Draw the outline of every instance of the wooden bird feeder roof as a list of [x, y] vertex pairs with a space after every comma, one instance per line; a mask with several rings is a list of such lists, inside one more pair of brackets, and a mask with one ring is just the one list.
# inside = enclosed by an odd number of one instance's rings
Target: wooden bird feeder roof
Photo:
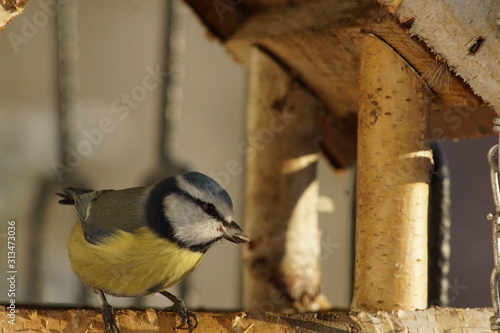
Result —
[[[321, 145], [326, 156], [335, 167], [341, 168], [351, 165], [356, 160], [356, 139], [360, 68], [361, 35], [372, 34], [384, 41], [396, 52], [428, 83], [434, 94], [430, 130], [432, 139], [460, 139], [492, 135], [492, 119], [500, 109], [500, 1], [418, 0], [184, 0], [202, 21], [211, 35], [220, 40], [237, 61], [249, 68], [250, 50], [254, 47], [259, 47], [277, 60], [323, 103], [325, 111], [320, 120], [321, 132]], [[24, 9], [25, 0], [0, 2], [0, 30]]]
[[352, 163], [356, 156], [356, 136], [359, 89], [361, 35], [373, 34], [393, 48], [429, 85], [434, 93], [430, 131], [434, 139], [459, 139], [492, 135], [492, 119], [495, 115], [494, 110], [500, 111], [500, 27], [497, 22], [500, 4], [492, 1], [473, 2], [448, 0], [374, 0], [300, 0], [291, 2], [282, 0], [184, 0], [196, 13], [212, 35], [221, 41], [237, 61], [248, 67], [251, 48], [257, 46], [269, 53], [294, 75], [324, 103], [327, 112], [321, 121], [323, 149], [335, 167], [345, 167]]

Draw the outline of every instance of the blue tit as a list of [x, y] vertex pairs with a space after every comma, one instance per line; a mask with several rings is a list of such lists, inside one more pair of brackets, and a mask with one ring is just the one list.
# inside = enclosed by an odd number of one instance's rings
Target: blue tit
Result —
[[250, 240], [233, 220], [233, 211], [231, 198], [225, 190], [213, 179], [199, 172], [188, 172], [177, 176], [164, 179], [149, 187], [141, 187], [118, 190], [104, 190], [96, 191], [73, 188], [66, 188], [59, 194], [63, 199], [58, 203], [75, 205], [78, 221], [71, 232], [68, 245], [69, 260], [74, 271], [86, 285], [94, 289], [100, 296], [103, 306], [103, 317], [106, 327], [106, 332], [119, 332], [113, 309], [106, 299], [105, 294], [130, 297], [148, 295], [159, 292], [174, 302], [172, 307], [181, 316], [182, 322], [178, 328], [188, 324], [190, 332], [198, 325], [198, 319], [196, 314], [188, 310], [183, 301], [165, 290], [181, 281], [198, 266], [209, 248], [223, 238], [235, 243], [244, 243]]

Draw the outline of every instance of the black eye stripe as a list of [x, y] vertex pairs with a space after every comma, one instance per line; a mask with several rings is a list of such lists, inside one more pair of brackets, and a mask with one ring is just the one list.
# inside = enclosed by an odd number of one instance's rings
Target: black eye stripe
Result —
[[208, 203], [198, 199], [193, 198], [197, 204], [201, 207], [206, 214], [218, 220], [223, 222], [224, 220], [217, 210], [215, 206], [211, 203]]
[[213, 217], [217, 217], [217, 211], [214, 205], [210, 203], [201, 202], [200, 200], [200, 205], [201, 205], [203, 210], [209, 215]]
[[200, 207], [201, 207], [204, 212], [208, 215], [224, 223], [225, 221], [216, 208], [212, 203], [209, 203], [196, 198], [192, 196], [185, 192], [180, 192], [179, 194], [185, 198], [191, 201]]

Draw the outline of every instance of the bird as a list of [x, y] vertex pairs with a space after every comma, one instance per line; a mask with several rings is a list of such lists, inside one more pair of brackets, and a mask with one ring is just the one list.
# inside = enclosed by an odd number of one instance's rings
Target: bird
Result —
[[176, 328], [188, 327], [190, 333], [198, 326], [198, 316], [188, 309], [182, 299], [172, 294], [166, 290], [181, 281], [198, 266], [210, 247], [223, 239], [238, 244], [249, 242], [249, 238], [233, 219], [233, 205], [230, 196], [215, 180], [200, 172], [191, 171], [164, 179], [150, 186], [130, 188], [119, 190], [92, 190], [68, 187], [57, 193], [61, 198], [58, 203], [65, 205], [75, 205], [78, 220], [69, 235], [68, 254], [72, 269], [81, 280], [98, 294], [102, 303], [102, 314], [106, 332], [119, 333], [119, 328], [112, 307], [107, 300], [106, 295], [125, 297], [136, 297], [160, 293], [168, 298], [173, 304], [169, 309], [175, 310], [183, 322]]

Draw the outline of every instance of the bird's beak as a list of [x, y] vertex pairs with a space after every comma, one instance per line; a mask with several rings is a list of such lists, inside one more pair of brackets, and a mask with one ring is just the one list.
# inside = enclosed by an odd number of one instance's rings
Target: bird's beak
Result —
[[231, 223], [224, 223], [225, 230], [223, 232], [223, 237], [228, 240], [234, 243], [245, 243], [249, 241], [249, 240], [248, 236], [246, 236], [241, 228], [233, 221], [229, 222]]

